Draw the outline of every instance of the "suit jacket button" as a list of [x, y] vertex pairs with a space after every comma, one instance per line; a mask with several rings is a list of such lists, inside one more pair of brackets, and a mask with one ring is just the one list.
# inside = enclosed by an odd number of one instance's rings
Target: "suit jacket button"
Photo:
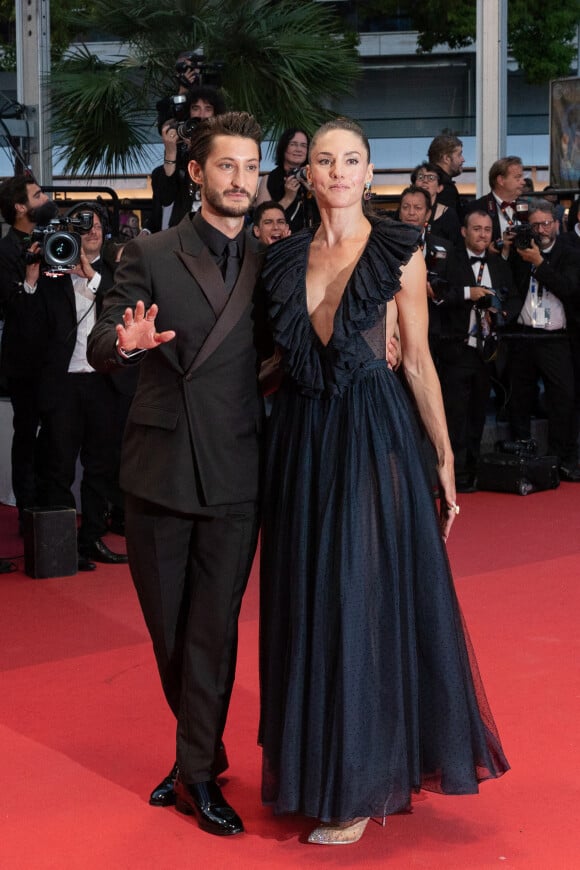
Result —
[[185, 379], [186, 381], [190, 381], [194, 378], [193, 377], [192, 373], [189, 373], [185, 375]]

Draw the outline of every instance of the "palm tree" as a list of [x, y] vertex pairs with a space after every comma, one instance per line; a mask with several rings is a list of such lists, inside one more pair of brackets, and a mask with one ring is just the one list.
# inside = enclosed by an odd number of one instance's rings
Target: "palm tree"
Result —
[[141, 159], [154, 119], [153, 103], [161, 94], [171, 92], [170, 76], [177, 53], [186, 49], [202, 49], [206, 62], [223, 63], [222, 84], [229, 107], [254, 113], [270, 139], [276, 140], [283, 129], [297, 124], [310, 132], [332, 114], [329, 107], [335, 97], [349, 92], [359, 69], [354, 39], [343, 35], [331, 13], [314, 0], [130, 0], [93, 0], [91, 19], [78, 22], [84, 31], [98, 29], [119, 39], [128, 52], [114, 63], [97, 59], [84, 46], [55, 67], [51, 77], [53, 128], [58, 141], [65, 142], [66, 172], [90, 176], [99, 168], [109, 174], [126, 171]]

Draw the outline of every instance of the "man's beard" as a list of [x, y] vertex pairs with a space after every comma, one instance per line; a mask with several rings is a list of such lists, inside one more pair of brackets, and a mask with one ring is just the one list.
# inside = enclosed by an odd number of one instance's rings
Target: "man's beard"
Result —
[[49, 200], [40, 206], [32, 207], [27, 208], [27, 217], [31, 223], [43, 226], [48, 225], [51, 219], [55, 218], [59, 213], [58, 207], [54, 201]]
[[240, 217], [248, 213], [251, 203], [251, 196], [249, 192], [244, 189], [235, 192], [239, 194], [244, 193], [247, 197], [247, 201], [234, 202], [230, 203], [224, 201], [224, 194], [215, 189], [204, 186], [203, 191], [204, 198], [209, 205], [211, 205], [215, 212], [220, 215], [226, 217]]

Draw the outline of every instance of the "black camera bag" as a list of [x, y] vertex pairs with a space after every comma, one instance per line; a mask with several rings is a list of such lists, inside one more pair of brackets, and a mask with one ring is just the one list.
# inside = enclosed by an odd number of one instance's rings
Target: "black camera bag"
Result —
[[558, 458], [554, 456], [542, 456], [516, 455], [508, 453], [491, 453], [480, 455], [477, 473], [477, 489], [482, 490], [511, 493], [522, 495], [555, 488], [559, 486]]

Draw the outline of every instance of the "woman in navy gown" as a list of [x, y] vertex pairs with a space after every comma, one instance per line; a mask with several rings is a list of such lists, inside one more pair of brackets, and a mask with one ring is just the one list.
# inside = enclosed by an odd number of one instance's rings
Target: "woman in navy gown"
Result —
[[[503, 774], [508, 768], [457, 604], [444, 544], [457, 513], [452, 458], [439, 386], [427, 344], [426, 275], [414, 228], [364, 214], [362, 193], [373, 177], [367, 138], [357, 124], [340, 118], [321, 127], [312, 139], [308, 171], [323, 221], [317, 229], [306, 230], [270, 247], [263, 275], [270, 323], [285, 372], [270, 418], [265, 482], [261, 580], [261, 741], [263, 748], [263, 800], [278, 813], [302, 813], [321, 822], [308, 839], [315, 843], [350, 843], [360, 839], [369, 817], [382, 817], [409, 808], [411, 793], [422, 788], [449, 794], [474, 794], [480, 781]], [[437, 513], [421, 455], [416, 411], [436, 449], [441, 507]], [[386, 347], [398, 318], [404, 372], [414, 404], [386, 360]]]

